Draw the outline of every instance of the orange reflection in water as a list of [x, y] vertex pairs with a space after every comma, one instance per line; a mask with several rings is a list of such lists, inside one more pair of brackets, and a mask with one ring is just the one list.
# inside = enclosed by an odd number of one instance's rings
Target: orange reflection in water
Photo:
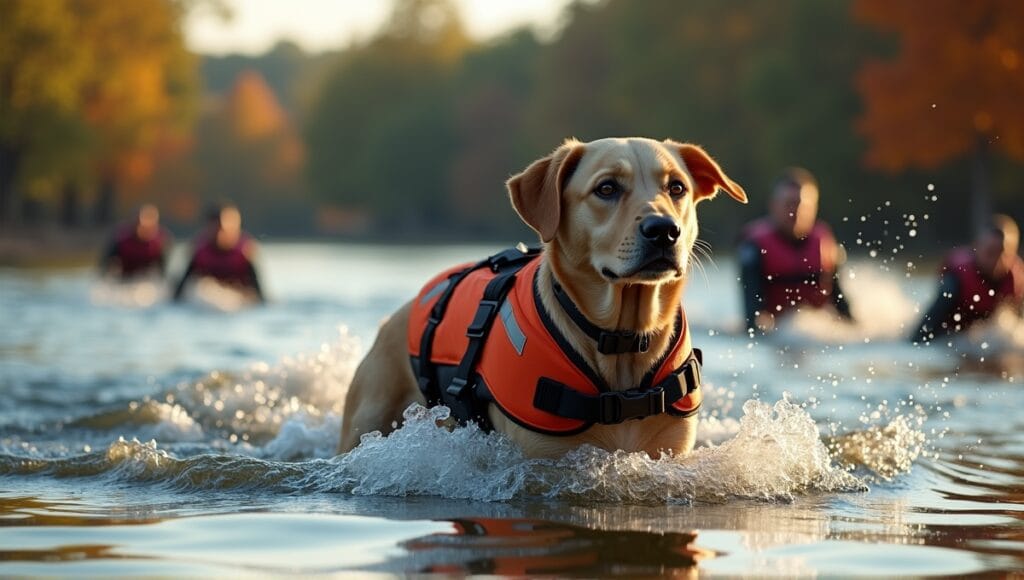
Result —
[[418, 571], [422, 573], [452, 573], [489, 574], [509, 576], [568, 573], [585, 576], [610, 574], [645, 575], [651, 574], [696, 577], [698, 561], [717, 555], [695, 545], [697, 533], [597, 530], [561, 523], [523, 519], [474, 518], [451, 520], [455, 530], [449, 534], [432, 534], [406, 542], [401, 545], [412, 552], [433, 551], [447, 555], [443, 560], [426, 565]]

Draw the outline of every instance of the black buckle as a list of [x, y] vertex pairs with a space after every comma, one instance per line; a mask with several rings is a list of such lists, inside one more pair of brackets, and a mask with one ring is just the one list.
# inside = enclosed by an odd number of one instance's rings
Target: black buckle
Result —
[[643, 353], [648, 351], [650, 340], [649, 335], [630, 332], [612, 332], [602, 331], [597, 341], [598, 351], [602, 354]]
[[459, 399], [461, 399], [467, 388], [470, 388], [470, 383], [466, 380], [460, 377], [454, 377], [446, 389], [447, 393]]
[[511, 248], [490, 256], [487, 260], [490, 267], [493, 272], [498, 272], [505, 266], [516, 262], [530, 256], [527, 252], [518, 248]]
[[636, 352], [641, 353], [646, 353], [649, 349], [650, 344], [650, 340], [649, 336], [645, 334], [642, 334], [638, 337], [637, 348]]
[[691, 359], [683, 365], [681, 374], [683, 375], [685, 386], [685, 390], [686, 394], [696, 391], [700, 386], [702, 381], [701, 366], [699, 362], [695, 359]]
[[470, 338], [483, 338], [487, 327], [495, 314], [499, 306], [499, 301], [485, 299], [480, 301], [478, 308], [471, 323], [467, 329], [466, 336]]
[[633, 419], [640, 419], [666, 412], [665, 393], [659, 386], [645, 391], [629, 391], [601, 393], [598, 398], [598, 422], [602, 424], [616, 424]]

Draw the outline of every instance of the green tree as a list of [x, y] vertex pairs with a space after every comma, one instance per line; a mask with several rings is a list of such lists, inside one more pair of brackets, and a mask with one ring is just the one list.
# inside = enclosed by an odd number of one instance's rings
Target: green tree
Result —
[[519, 220], [508, 203], [504, 183], [510, 174], [528, 164], [539, 153], [522, 128], [526, 124], [530, 98], [535, 93], [534, 70], [543, 47], [533, 33], [527, 30], [520, 30], [475, 48], [466, 54], [457, 77], [454, 104], [455, 148], [450, 162], [449, 193], [452, 216], [461, 230], [476, 236], [514, 233], [526, 236], [529, 229], [519, 226]]
[[312, 192], [324, 202], [371, 210], [382, 225], [414, 227], [443, 223], [448, 212], [445, 201], [448, 169], [454, 146], [452, 95], [454, 78], [459, 60], [470, 43], [454, 7], [444, 0], [399, 0], [389, 24], [367, 44], [349, 49], [329, 74], [307, 120], [305, 135], [309, 148], [308, 174]]
[[305, 150], [297, 132], [266, 81], [256, 71], [246, 71], [239, 75], [220, 105], [208, 112], [198, 124], [194, 162], [199, 172], [199, 203], [229, 199], [237, 203], [246, 216], [246, 221], [260, 231], [302, 230], [308, 228], [310, 211], [302, 180]]

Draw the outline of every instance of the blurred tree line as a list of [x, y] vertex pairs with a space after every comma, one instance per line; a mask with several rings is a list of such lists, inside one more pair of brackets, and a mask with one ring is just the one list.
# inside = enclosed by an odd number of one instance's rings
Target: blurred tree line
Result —
[[811, 169], [821, 181], [823, 217], [832, 221], [849, 246], [925, 247], [962, 241], [972, 234], [967, 216], [974, 207], [976, 217], [993, 208], [1024, 218], [1022, 151], [1024, 77], [1016, 64], [1024, 54], [1024, 4], [997, 0], [924, 3], [912, 0], [791, 1], [784, 2], [692, 0], [684, 5], [668, 0], [576, 2], [567, 9], [560, 33], [547, 41], [524, 29], [484, 43], [469, 42], [457, 13], [444, 0], [399, 0], [393, 21], [376, 37], [339, 55], [305, 121], [309, 183], [317, 199], [367, 211], [380, 235], [456, 232], [485, 236], [528, 236], [505, 201], [503, 180], [571, 135], [586, 140], [615, 134], [681, 138], [705, 146], [747, 190], [754, 202], [745, 208], [724, 201], [703, 206], [702, 237], [729, 245], [742, 223], [763, 211], [770, 183], [783, 167], [797, 164]]
[[122, 195], [137, 192], [154, 170], [152, 151], [186, 135], [194, 111], [197, 83], [194, 58], [183, 46], [179, 25], [186, 3], [161, 0], [140, 0], [121, 4], [104, 0], [5, 0], [0, 3], [0, 143], [0, 220], [9, 221], [16, 202], [23, 220], [34, 221], [47, 206], [57, 207], [63, 224], [78, 225], [85, 202], [90, 202], [96, 222], [109, 222]]
[[1024, 74], [1024, 5], [1007, 0], [936, 0], [792, 0], [788, 2], [692, 0], [590, 0], [569, 5], [558, 33], [546, 39], [525, 28], [481, 43], [470, 38], [455, 7], [448, 0], [395, 0], [393, 17], [376, 35], [339, 51], [313, 55], [286, 41], [260, 56], [191, 57], [184, 49], [179, 31], [185, 0], [137, 0], [130, 4], [80, 0], [4, 0], [1, 10], [0, 45], [0, 212], [21, 219], [39, 205], [61, 215], [88, 201], [102, 220], [144, 198], [158, 201], [178, 220], [192, 220], [205, 202], [224, 197], [238, 201], [252, 230], [305, 236], [317, 231], [382, 239], [531, 239], [506, 202], [503, 180], [571, 135], [585, 140], [614, 135], [670, 137], [702, 144], [748, 192], [753, 203], [742, 207], [724, 200], [702, 206], [702, 237], [728, 247], [741, 224], [763, 211], [771, 181], [784, 166], [803, 165], [821, 181], [822, 211], [850, 248], [957, 243], [972, 234], [965, 216], [992, 208], [1024, 218], [1020, 192], [1024, 187]]

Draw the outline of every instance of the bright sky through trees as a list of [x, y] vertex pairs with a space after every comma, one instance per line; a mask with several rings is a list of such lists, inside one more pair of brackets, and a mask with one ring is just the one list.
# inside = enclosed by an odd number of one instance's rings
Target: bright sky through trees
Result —
[[[316, 51], [343, 48], [355, 40], [369, 38], [380, 27], [391, 12], [392, 2], [380, 0], [223, 0], [233, 13], [233, 18], [225, 23], [207, 10], [196, 10], [186, 21], [186, 41], [189, 47], [198, 52], [210, 54], [240, 53], [253, 54], [264, 52], [282, 38], [292, 40], [308, 51]], [[533, 25], [544, 31], [553, 27], [568, 0], [456, 0], [471, 37], [480, 39], [495, 35], [522, 25]]]

